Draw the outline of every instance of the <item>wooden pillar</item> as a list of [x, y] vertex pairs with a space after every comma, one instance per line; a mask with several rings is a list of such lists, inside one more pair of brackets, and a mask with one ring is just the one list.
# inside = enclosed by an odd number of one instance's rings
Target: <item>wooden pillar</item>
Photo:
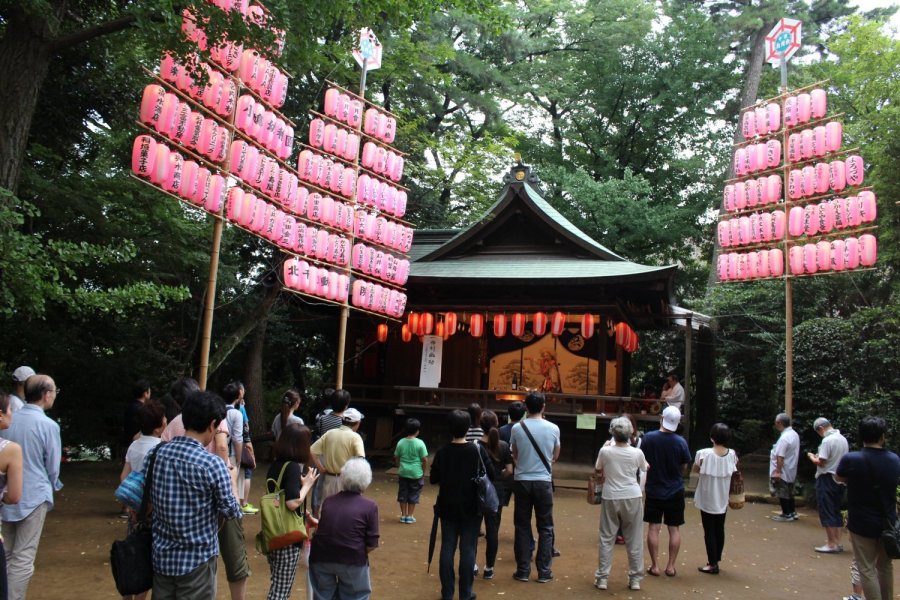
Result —
[[692, 419], [691, 418], [692, 399], [691, 394], [692, 358], [692, 313], [686, 314], [685, 337], [685, 368], [683, 388], [684, 388], [684, 413], [686, 417], [684, 423], [684, 434], [686, 439], [689, 439]]

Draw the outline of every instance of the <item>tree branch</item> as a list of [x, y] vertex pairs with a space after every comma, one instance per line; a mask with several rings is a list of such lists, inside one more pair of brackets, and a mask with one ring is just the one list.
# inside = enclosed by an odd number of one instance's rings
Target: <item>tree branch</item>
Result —
[[96, 38], [126, 29], [136, 22], [136, 17], [133, 15], [127, 15], [117, 19], [82, 29], [63, 36], [58, 37], [51, 41], [50, 45], [56, 52]]

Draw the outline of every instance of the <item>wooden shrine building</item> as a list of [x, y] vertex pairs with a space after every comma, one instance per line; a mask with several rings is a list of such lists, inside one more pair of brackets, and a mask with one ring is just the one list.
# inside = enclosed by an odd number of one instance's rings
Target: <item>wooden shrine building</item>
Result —
[[[417, 231], [411, 254], [407, 309], [431, 321], [435, 336], [422, 338], [411, 331], [405, 343], [400, 323], [390, 322], [386, 342], [376, 342], [377, 320], [369, 315], [355, 315], [348, 331], [344, 384], [366, 416], [367, 446], [376, 451], [392, 448], [407, 417], [414, 416], [423, 422], [422, 435], [431, 450], [447, 442], [443, 420], [448, 411], [475, 402], [504, 416], [509, 402], [523, 399], [528, 390], [542, 390], [547, 396], [546, 417], [561, 426], [563, 461], [592, 460], [607, 437], [608, 419], [621, 412], [632, 412], [646, 431], [657, 428], [660, 403], [634, 397], [644, 390], [630, 390], [630, 354], [615, 339], [620, 322], [635, 332], [678, 329], [684, 332], [686, 369], [681, 379], [686, 391], [685, 411], [688, 415], [694, 402], [690, 390], [714, 389], [713, 384], [692, 375], [691, 364], [712, 361], [712, 347], [693, 356], [693, 339], [697, 332], [709, 334], [708, 319], [677, 307], [672, 293], [677, 266], [647, 266], [628, 261], [581, 232], [544, 199], [536, 177], [526, 165], [518, 164], [504, 178], [505, 185], [497, 202], [465, 230]], [[558, 336], [552, 334], [554, 312], [566, 320]], [[534, 324], [538, 313], [546, 315], [546, 330], [540, 336], [541, 323]], [[520, 328], [525, 320], [523, 334], [513, 336], [513, 320]], [[686, 418], [683, 423], [688, 434], [691, 421]]]

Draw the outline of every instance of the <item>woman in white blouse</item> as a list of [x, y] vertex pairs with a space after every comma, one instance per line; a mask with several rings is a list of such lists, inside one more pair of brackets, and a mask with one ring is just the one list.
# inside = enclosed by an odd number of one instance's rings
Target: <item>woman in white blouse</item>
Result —
[[717, 423], [711, 427], [710, 438], [713, 444], [711, 448], [701, 449], [696, 454], [692, 471], [700, 475], [694, 498], [694, 504], [700, 510], [707, 554], [707, 565], [697, 568], [700, 572], [708, 574], [718, 574], [721, 557], [725, 542], [724, 527], [729, 495], [731, 476], [737, 468], [737, 457], [734, 451], [727, 448], [732, 434], [725, 423]]

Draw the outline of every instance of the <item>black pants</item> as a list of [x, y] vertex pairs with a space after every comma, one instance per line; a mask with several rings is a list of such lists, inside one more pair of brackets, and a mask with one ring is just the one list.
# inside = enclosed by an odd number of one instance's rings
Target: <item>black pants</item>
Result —
[[701, 511], [702, 524], [704, 531], [704, 539], [706, 548], [708, 565], [713, 566], [718, 565], [723, 551], [725, 540], [724, 526], [726, 514], [712, 514]]
[[795, 500], [793, 494], [789, 499], [785, 499], [781, 498], [779, 500], [783, 515], [790, 515], [796, 512], [795, 505]]

